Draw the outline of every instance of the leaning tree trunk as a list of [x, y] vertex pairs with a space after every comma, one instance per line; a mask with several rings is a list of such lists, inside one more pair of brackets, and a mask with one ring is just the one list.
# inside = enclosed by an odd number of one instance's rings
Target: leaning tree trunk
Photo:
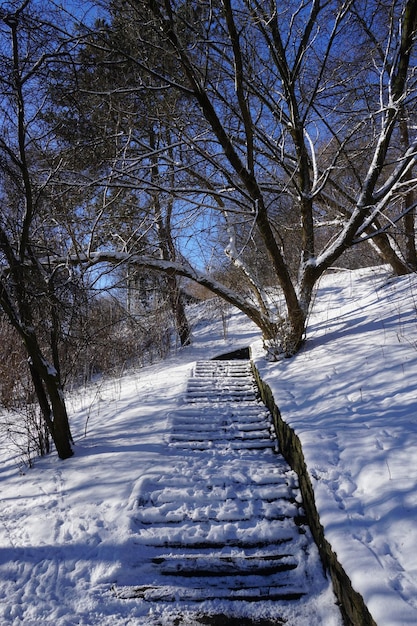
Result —
[[[391, 245], [387, 233], [382, 233], [375, 236], [373, 240], [376, 248], [382, 260], [390, 265], [396, 276], [401, 276], [411, 272], [411, 265], [408, 264], [407, 260], [403, 261], [398, 255]], [[413, 237], [414, 241], [414, 223], [412, 227]], [[404, 216], [406, 221], [408, 216]], [[414, 254], [414, 263], [415, 261], [415, 252]], [[414, 221], [414, 215], [413, 217], [413, 223]]]
[[[59, 458], [64, 459], [73, 456], [72, 444], [73, 440], [71, 435], [62, 386], [57, 369], [44, 358], [31, 322], [31, 314], [24, 297], [24, 292], [19, 284], [20, 308], [20, 315], [16, 315], [16, 309], [4, 284], [0, 288], [0, 304], [7, 317], [20, 336], [26, 349], [32, 379], [42, 415], [56, 448]], [[19, 277], [18, 267], [14, 275]]]
[[26, 334], [24, 341], [29, 356], [30, 368], [32, 379], [42, 415], [57, 451], [59, 458], [66, 459], [73, 455], [73, 450], [71, 445], [73, 441], [70, 429], [63, 391], [59, 376], [55, 368], [45, 360], [40, 350], [35, 337]]

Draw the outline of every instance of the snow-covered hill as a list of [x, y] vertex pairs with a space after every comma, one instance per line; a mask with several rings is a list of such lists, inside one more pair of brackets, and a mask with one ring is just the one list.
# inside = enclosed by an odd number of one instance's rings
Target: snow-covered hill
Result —
[[[322, 279], [308, 328], [308, 341], [296, 358], [275, 364], [264, 361], [258, 330], [236, 311], [230, 311], [225, 339], [223, 320], [207, 316], [194, 327], [194, 345], [174, 355], [166, 361], [120, 379], [98, 384], [77, 394], [70, 402], [71, 420], [76, 442], [76, 455], [62, 462], [53, 455], [36, 461], [34, 468], [22, 474], [18, 458], [3, 448], [0, 459], [0, 622], [6, 624], [29, 626], [53, 622], [59, 626], [82, 625], [118, 626], [150, 623], [138, 601], [116, 599], [111, 586], [133, 577], [131, 519], [140, 477], [164, 468], [171, 413], [184, 393], [193, 362], [251, 344], [257, 366], [272, 389], [283, 416], [300, 436], [326, 535], [356, 588], [363, 596], [378, 626], [417, 625], [417, 316], [417, 279], [413, 275], [389, 281], [383, 268], [333, 274]], [[154, 623], [169, 624], [168, 618], [154, 606]], [[297, 620], [297, 626], [312, 626], [307, 616], [304, 624]], [[325, 626], [338, 623], [326, 621]]]

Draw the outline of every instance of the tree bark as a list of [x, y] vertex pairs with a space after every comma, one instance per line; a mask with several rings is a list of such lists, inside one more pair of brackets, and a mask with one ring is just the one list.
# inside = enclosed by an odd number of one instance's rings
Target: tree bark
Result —
[[[167, 261], [175, 261], [176, 253], [171, 230], [172, 198], [167, 201], [166, 214], [164, 219], [159, 193], [153, 194], [153, 201], [160, 247], [162, 258]], [[169, 299], [174, 316], [176, 329], [180, 340], [181, 346], [185, 346], [191, 344], [191, 334], [177, 278], [175, 274], [168, 276], [167, 282]], [[156, 150], [157, 138], [153, 127], [149, 128], [149, 138], [150, 146], [153, 152], [151, 158], [151, 178], [156, 187], [158, 186], [160, 177], [159, 166]]]
[[[56, 369], [46, 361], [43, 355], [33, 328], [32, 324], [22, 323], [15, 309], [4, 285], [0, 289], [0, 303], [12, 326], [16, 329], [23, 341], [27, 352], [31, 376], [42, 415], [56, 448], [59, 458], [66, 459], [73, 455], [71, 444], [73, 442], [64, 398], [64, 394], [59, 375]], [[30, 318], [30, 313], [27, 309], [27, 305], [24, 301], [20, 306], [21, 312]]]
[[[415, 271], [417, 270], [417, 254], [415, 236], [415, 209], [411, 208], [406, 214], [404, 218], [404, 227], [406, 243], [405, 244], [405, 261], [410, 270]], [[401, 113], [400, 126], [399, 124], [401, 143], [406, 150], [410, 144], [408, 123], [405, 111], [403, 107]], [[405, 208], [412, 207], [414, 206], [414, 192], [410, 189], [404, 196]], [[406, 175], [406, 180], [412, 181], [412, 170], [410, 169]]]
[[35, 336], [25, 332], [24, 337], [24, 341], [29, 357], [30, 370], [36, 393], [42, 414], [56, 448], [59, 458], [66, 459], [73, 455], [73, 450], [71, 445], [73, 442], [64, 398], [64, 394], [58, 373], [55, 368], [44, 359]]
[[188, 321], [181, 293], [176, 276], [168, 276], [167, 282], [168, 286], [170, 302], [171, 302], [171, 308], [175, 317], [175, 323], [182, 348], [191, 344], [191, 335]]

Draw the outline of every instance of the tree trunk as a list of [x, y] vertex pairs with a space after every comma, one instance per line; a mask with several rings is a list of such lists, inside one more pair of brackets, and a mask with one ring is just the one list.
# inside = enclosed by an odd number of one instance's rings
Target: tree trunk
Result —
[[257, 225], [261, 236], [267, 250], [270, 255], [278, 279], [284, 295], [287, 307], [287, 318], [281, 321], [277, 326], [278, 332], [273, 341], [275, 344], [275, 348], [270, 347], [269, 352], [275, 349], [277, 352], [276, 357], [280, 352], [285, 356], [291, 356], [296, 353], [304, 341], [306, 318], [306, 314], [305, 309], [297, 296], [288, 268], [283, 257], [276, 241], [264, 207], [261, 207], [257, 217]]
[[[410, 272], [410, 268], [407, 262], [405, 262], [400, 258], [391, 245], [387, 234], [383, 233], [375, 236], [373, 239], [375, 246], [383, 261], [391, 265], [395, 275], [400, 276], [404, 275]], [[414, 238], [414, 225], [413, 227], [413, 240]]]
[[167, 281], [171, 306], [175, 319], [175, 324], [182, 348], [183, 347], [191, 344], [191, 335], [189, 326], [185, 311], [184, 305], [176, 276], [168, 276]]
[[[404, 227], [406, 243], [405, 244], [405, 261], [410, 271], [416, 271], [417, 267], [417, 255], [415, 237], [415, 208], [410, 208], [404, 218]], [[400, 125], [400, 133], [401, 143], [406, 150], [410, 144], [408, 122], [406, 111], [402, 107]], [[414, 207], [414, 193], [411, 188], [404, 196], [404, 200], [405, 208]], [[411, 168], [406, 175], [405, 179], [410, 182], [413, 177]]]
[[[405, 259], [407, 265], [411, 271], [417, 271], [417, 254], [415, 236], [415, 210], [411, 209], [404, 217], [404, 225], [406, 241], [405, 250]], [[414, 203], [413, 193], [409, 192], [406, 197], [406, 202], [410, 202], [409, 207]]]
[[73, 439], [71, 434], [66, 406], [63, 397], [61, 386], [51, 377], [45, 382], [48, 389], [48, 394], [51, 400], [53, 419], [53, 430], [52, 437], [60, 459], [70, 458], [74, 453], [72, 447]]
[[41, 353], [37, 343], [36, 338], [26, 335], [24, 341], [29, 357], [30, 368], [31, 374], [39, 404], [44, 419], [56, 448], [59, 458], [66, 459], [73, 455], [72, 445], [73, 441], [70, 429], [63, 391], [59, 376], [54, 367], [47, 363]]

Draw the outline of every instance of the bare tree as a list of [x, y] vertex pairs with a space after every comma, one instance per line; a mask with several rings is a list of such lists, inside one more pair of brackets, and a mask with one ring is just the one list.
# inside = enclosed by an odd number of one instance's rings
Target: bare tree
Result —
[[[87, 265], [127, 263], [194, 280], [243, 310], [261, 328], [267, 348], [276, 356], [294, 354], [303, 342], [313, 291], [320, 276], [351, 248], [371, 242], [397, 274], [412, 270], [414, 229], [407, 215], [413, 213], [417, 138], [409, 119], [405, 136], [404, 114], [413, 108], [416, 96], [415, 43], [417, 0], [322, 0], [278, 2], [208, 0], [197, 3], [172, 0], [128, 0], [122, 4], [102, 0], [110, 22], [101, 22], [88, 45], [97, 51], [98, 73], [93, 60], [86, 71], [94, 79], [84, 92], [105, 106], [104, 132], [100, 137], [103, 159], [99, 175], [92, 170], [89, 182], [104, 190], [102, 207], [86, 219], [91, 234], [88, 247], [78, 245], [69, 262]], [[170, 226], [181, 224], [192, 245], [193, 256], [213, 238], [201, 224], [209, 216], [227, 232], [226, 255], [241, 273], [248, 290], [231, 289], [185, 257], [174, 237], [162, 235]], [[245, 255], [247, 241], [261, 242], [272, 272], [284, 295], [285, 305], [277, 311], [265, 292], [265, 280]], [[138, 216], [148, 213], [125, 239], [109, 228], [123, 190], [134, 190]], [[408, 220], [408, 254], [399, 249], [398, 227]], [[121, 75], [113, 86], [99, 74], [108, 72], [111, 62]], [[144, 236], [153, 231], [159, 233], [159, 243]], [[92, 124], [91, 147], [97, 146]], [[97, 118], [99, 106], [88, 115]]]
[[[388, 2], [322, 1], [279, 3], [223, 0], [195, 3], [170, 0], [129, 0], [129, 18], [148, 25], [138, 38], [138, 54], [130, 47], [129, 58], [162, 89], [175, 90], [189, 101], [187, 124], [171, 121], [193, 161], [186, 166], [199, 174], [199, 185], [171, 191], [195, 204], [204, 197], [212, 209], [216, 203], [241, 216], [241, 220], [257, 232], [262, 241], [286, 300], [286, 310], [277, 318], [272, 310], [262, 310], [236, 298], [234, 302], [258, 321], [272, 350], [288, 355], [295, 353], [303, 340], [313, 289], [319, 277], [349, 248], [372, 238], [380, 253], [391, 262], [397, 272], [410, 271], [407, 262], [392, 245], [390, 228], [415, 207], [400, 205], [400, 200], [412, 191], [417, 182], [411, 171], [416, 160], [417, 137], [409, 137], [406, 145], [398, 141], [402, 111], [416, 100], [416, 76], [411, 63], [415, 58], [416, 0]], [[300, 259], [296, 280], [292, 276], [283, 251], [279, 204], [285, 197], [300, 221], [299, 237]], [[174, 269], [209, 286], [210, 280], [182, 265]], [[384, 54], [363, 56], [363, 50], [373, 39]], [[142, 54], [145, 48], [156, 50], [166, 61], [155, 65], [155, 54]], [[382, 6], [385, 19], [377, 18]], [[219, 284], [210, 287], [221, 294]], [[223, 296], [233, 301], [233, 296], [224, 292]], [[323, 240], [323, 225], [328, 237]]]
[[48, 67], [66, 50], [57, 36], [57, 28], [36, 14], [29, 0], [25, 0], [9, 11], [3, 4], [0, 13], [1, 69], [1, 112], [2, 118], [0, 144], [0, 304], [10, 323], [20, 336], [27, 353], [31, 377], [43, 417], [61, 459], [72, 455], [72, 440], [62, 387], [58, 354], [59, 312], [58, 286], [64, 278], [65, 270], [50, 267], [46, 261], [56, 234], [50, 222], [48, 227], [45, 222], [46, 190], [51, 171], [45, 157], [51, 136], [46, 131], [41, 117], [46, 92], [44, 86], [48, 78]]

